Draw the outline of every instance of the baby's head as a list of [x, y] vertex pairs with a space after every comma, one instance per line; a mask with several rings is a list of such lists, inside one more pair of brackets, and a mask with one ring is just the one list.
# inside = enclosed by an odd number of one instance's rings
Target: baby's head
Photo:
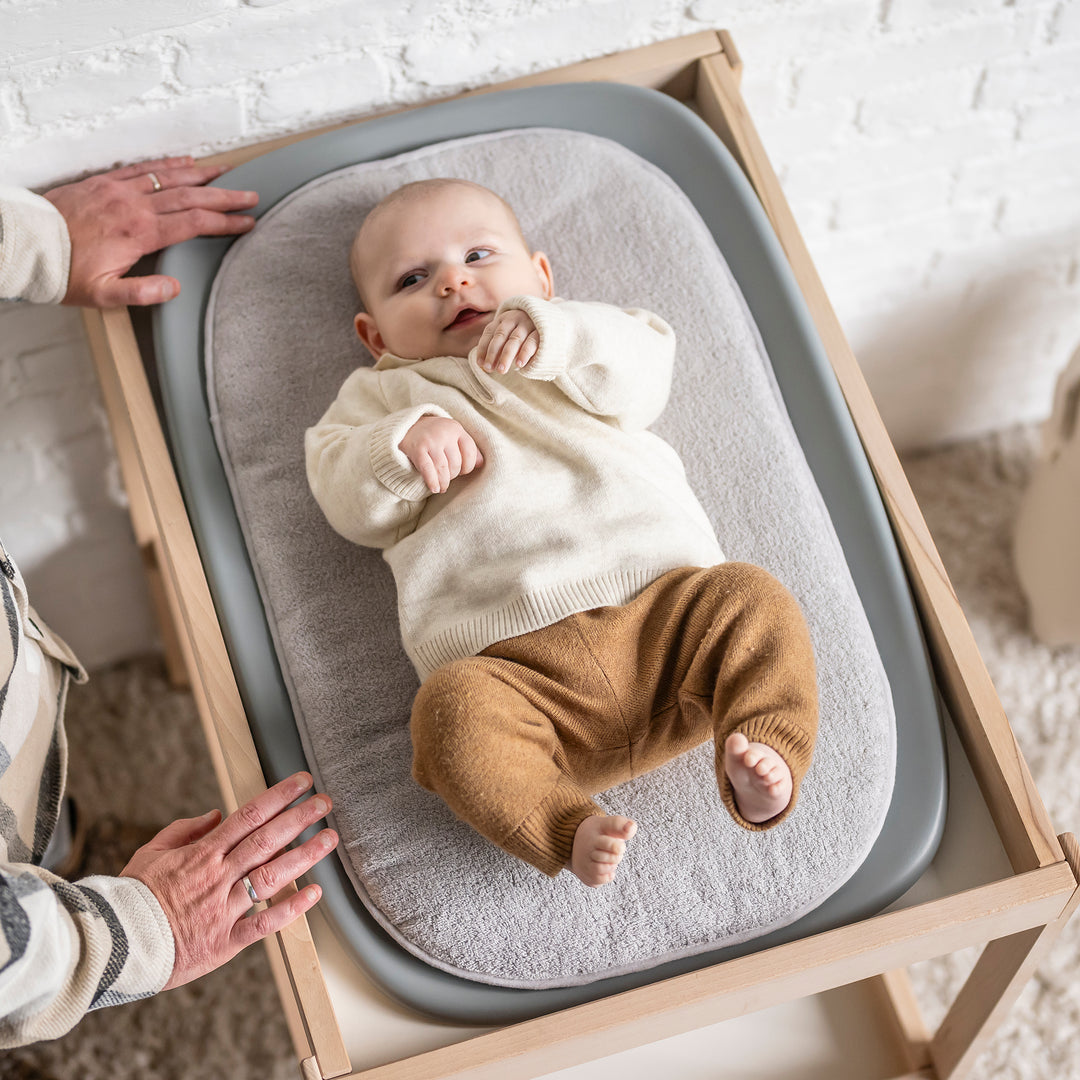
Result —
[[424, 359], [441, 355], [468, 355], [501, 302], [515, 295], [553, 296], [551, 267], [543, 252], [530, 253], [513, 211], [497, 194], [466, 180], [441, 178], [407, 184], [387, 196], [367, 215], [352, 244], [349, 264], [365, 310], [355, 317], [356, 332], [376, 359], [386, 352], [409, 359]]

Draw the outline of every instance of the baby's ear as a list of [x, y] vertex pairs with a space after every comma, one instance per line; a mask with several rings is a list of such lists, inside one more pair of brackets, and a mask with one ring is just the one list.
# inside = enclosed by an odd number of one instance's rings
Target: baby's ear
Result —
[[360, 312], [355, 315], [354, 323], [357, 334], [373, 358], [377, 362], [387, 350], [381, 335], [372, 316], [365, 312]]
[[530, 257], [543, 286], [543, 299], [551, 299], [554, 295], [553, 274], [550, 262], [545, 253], [537, 251]]

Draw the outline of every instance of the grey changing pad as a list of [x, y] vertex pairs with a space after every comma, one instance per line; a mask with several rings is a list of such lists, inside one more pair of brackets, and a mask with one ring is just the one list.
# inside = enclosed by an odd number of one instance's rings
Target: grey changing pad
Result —
[[[371, 915], [402, 947], [436, 968], [473, 980], [514, 988], [581, 987], [569, 997], [538, 989], [479, 1011], [486, 1017], [524, 1015], [633, 984], [748, 941], [795, 923], [856, 875], [889, 813], [896, 759], [893, 698], [849, 568], [879, 580], [866, 604], [890, 653], [901, 649], [903, 720], [923, 730], [931, 774], [943, 776], [933, 699], [895, 557], [880, 545], [887, 534], [863, 465], [856, 482], [832, 475], [833, 511], [845, 518], [847, 562], [786, 413], [747, 305], [698, 210], [667, 175], [617, 142], [571, 130], [491, 131], [490, 100], [474, 112], [476, 135], [329, 172], [264, 209], [258, 229], [232, 246], [218, 274], [207, 316], [208, 390], [215, 431], [307, 761], [335, 802], [346, 872]], [[345, 257], [353, 230], [376, 199], [406, 181], [434, 175], [462, 175], [499, 191], [516, 208], [529, 240], [552, 256], [559, 295], [652, 308], [673, 324], [680, 342], [669, 408], [653, 428], [677, 448], [728, 557], [763, 564], [794, 590], [807, 612], [817, 651], [822, 708], [820, 741], [795, 814], [770, 833], [746, 833], [728, 819], [716, 791], [709, 746], [600, 797], [599, 802], [638, 819], [641, 829], [615, 886], [589, 891], [565, 873], [553, 882], [486, 843], [411, 780], [407, 718], [417, 680], [399, 643], [392, 579], [378, 552], [353, 547], [331, 531], [306, 490], [301, 439], [354, 366], [369, 362], [350, 326], [355, 303]], [[260, 747], [276, 776], [287, 758], [274, 745], [283, 707], [244, 659], [266, 631], [229, 615], [238, 547], [232, 524], [193, 506], [193, 519], [210, 575]], [[852, 894], [839, 917], [856, 917], [895, 898], [929, 859], [940, 829], [943, 783], [922, 789], [910, 846], [874, 891]], [[188, 280], [193, 256], [205, 281], [223, 247], [172, 253], [162, 269]], [[843, 410], [818, 370], [810, 399], [832, 396], [828, 412], [810, 420], [832, 429]], [[189, 498], [208, 481], [182, 450], [178, 462]], [[189, 422], [163, 377], [173, 441]], [[171, 351], [168, 316], [156, 325], [159, 357]], [[566, 125], [569, 86], [539, 92], [559, 104]], [[639, 115], [646, 91], [588, 86], [589, 93], [630, 92]], [[455, 1016], [434, 1002], [449, 986], [441, 986], [420, 1007]], [[744, 192], [729, 213], [754, 216]], [[232, 174], [229, 183], [260, 186], [254, 176]], [[405, 125], [395, 148], [416, 146]], [[351, 160], [368, 156], [357, 139]], [[786, 393], [801, 391], [789, 372]]]

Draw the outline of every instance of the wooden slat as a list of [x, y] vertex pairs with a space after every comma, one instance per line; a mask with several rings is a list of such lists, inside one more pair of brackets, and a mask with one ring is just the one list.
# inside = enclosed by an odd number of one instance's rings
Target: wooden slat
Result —
[[[180, 638], [192, 676], [192, 688], [226, 806], [231, 810], [262, 792], [266, 787], [194, 540], [126, 309], [86, 312], [92, 350], [107, 400], [113, 403], [109, 421], [133, 449], [150, 509]], [[324, 1078], [347, 1073], [351, 1067], [322, 976], [306, 919], [302, 917], [279, 934], [284, 963], [293, 986], [297, 988], [303, 1022]]]
[[907, 964], [1056, 920], [1075, 885], [1069, 866], [1063, 862], [913, 908], [895, 912], [513, 1026], [398, 1062], [354, 1073], [350, 1080], [525, 1080], [771, 1006], [867, 978]]
[[1052, 826], [1017, 745], [972, 634], [886, 430], [817, 273], [726, 62], [718, 56], [702, 59], [696, 100], [704, 118], [725, 141], [752, 182], [796, 276], [826, 350], [869, 459], [900, 547], [928, 638], [932, 644], [938, 678], [1011, 863], [1018, 872], [1061, 861], [1063, 856]]
[[[1045, 926], [1032, 928], [988, 943], [930, 1044], [930, 1056], [940, 1080], [958, 1080], [968, 1074], [1066, 923], [1080, 904], [1080, 884], [1078, 884], [1058, 918]], [[1064, 834], [1060, 838], [1075, 880], [1080, 883], [1080, 850], [1073, 834]]]

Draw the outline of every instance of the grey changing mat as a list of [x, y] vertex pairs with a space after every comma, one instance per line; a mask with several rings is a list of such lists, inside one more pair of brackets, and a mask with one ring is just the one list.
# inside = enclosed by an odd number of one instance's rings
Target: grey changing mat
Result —
[[[891, 695], [869, 626], [820, 494], [787, 417], [750, 314], [709, 231], [684, 193], [656, 167], [617, 143], [581, 132], [545, 128], [477, 135], [342, 169], [309, 182], [264, 213], [256, 230], [232, 245], [218, 275], [207, 317], [207, 390], [214, 427], [309, 763], [333, 799], [346, 867], [364, 904], [399, 944], [431, 965], [473, 980], [520, 988], [572, 986], [734, 944], [792, 923], [843, 885], [859, 867], [881, 829], [892, 795], [896, 740]], [[393, 582], [379, 552], [353, 546], [330, 530], [307, 489], [302, 452], [303, 433], [321, 414], [353, 367], [370, 362], [351, 328], [357, 303], [347, 269], [349, 240], [368, 209], [382, 196], [407, 181], [440, 175], [470, 178], [502, 194], [517, 211], [528, 240], [552, 258], [558, 295], [654, 309], [673, 325], [679, 341], [672, 397], [655, 430], [677, 449], [728, 558], [762, 564], [790, 587], [804, 606], [816, 645], [821, 701], [820, 739], [796, 812], [771, 832], [747, 833], [732, 822], [718, 798], [709, 745], [599, 797], [601, 804], [637, 819], [641, 827], [614, 885], [590, 891], [566, 873], [552, 881], [476, 835], [410, 778], [409, 709], [418, 682], [399, 643]]]

